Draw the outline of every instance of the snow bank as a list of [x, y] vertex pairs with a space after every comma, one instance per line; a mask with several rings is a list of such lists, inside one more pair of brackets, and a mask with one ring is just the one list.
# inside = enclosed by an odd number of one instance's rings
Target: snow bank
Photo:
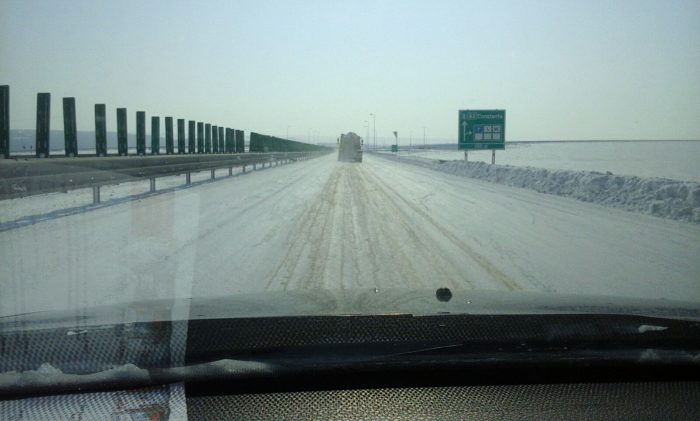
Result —
[[483, 162], [439, 161], [408, 157], [397, 158], [386, 155], [381, 156], [459, 176], [468, 177], [511, 186], [529, 189], [544, 193], [573, 198], [579, 200], [682, 221], [700, 223], [700, 183], [659, 178], [649, 178], [616, 175], [609, 172], [604, 173], [584, 171], [554, 170], [538, 168], [488, 164]]
[[116, 380], [126, 378], [133, 380], [148, 381], [150, 377], [148, 370], [142, 369], [132, 364], [127, 364], [97, 373], [87, 374], [72, 374], [66, 373], [48, 363], [44, 363], [36, 370], [30, 370], [22, 372], [13, 371], [0, 373], [0, 390], [8, 390], [14, 387], [41, 386], [63, 386], [77, 384], [82, 384], [85, 382], [100, 382], [105, 383]]
[[0, 373], [0, 395], [5, 391], [20, 388], [29, 388], [47, 386], [55, 388], [81, 386], [93, 384], [111, 384], [121, 381], [133, 384], [145, 384], [152, 381], [165, 383], [189, 379], [206, 378], [210, 376], [242, 376], [252, 374], [270, 373], [273, 367], [268, 363], [242, 360], [223, 359], [210, 362], [181, 367], [171, 367], [159, 369], [150, 369], [140, 368], [133, 364], [125, 364], [102, 371], [88, 374], [80, 374], [66, 373], [48, 363], [41, 364], [37, 370], [29, 370], [21, 372], [11, 371]]

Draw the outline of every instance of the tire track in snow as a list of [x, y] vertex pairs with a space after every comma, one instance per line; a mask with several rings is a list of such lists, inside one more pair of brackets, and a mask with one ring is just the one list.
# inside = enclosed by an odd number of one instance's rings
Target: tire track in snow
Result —
[[[375, 173], [371, 164], [353, 164], [333, 162], [326, 182], [300, 215], [284, 240], [285, 252], [271, 270], [265, 289], [293, 289], [379, 287], [421, 288], [434, 286], [438, 282], [442, 285], [457, 288], [479, 288], [479, 284], [472, 278], [475, 267], [507, 290], [520, 289], [519, 285], [484, 257], [469, 247], [420, 208], [419, 204], [406, 198], [383, 182]], [[474, 262], [471, 267], [464, 262]]]
[[[361, 202], [369, 208], [367, 213], [375, 216], [369, 220], [375, 230], [382, 234], [376, 237], [378, 241], [373, 243], [379, 251], [381, 265], [380, 271], [388, 270], [397, 272], [400, 276], [395, 286], [404, 287], [429, 287], [436, 274], [442, 282], [449, 282], [450, 286], [457, 287], [453, 280], [457, 277], [457, 271], [451, 275], [444, 269], [451, 266], [449, 262], [445, 261], [439, 256], [427, 256], [429, 248], [421, 240], [421, 236], [416, 234], [410, 221], [402, 211], [371, 178], [367, 176], [367, 169], [363, 166], [356, 168], [358, 189], [364, 194]], [[397, 239], [408, 236], [408, 241], [402, 242]], [[385, 267], [387, 262], [394, 263], [392, 268]], [[472, 287], [475, 286], [467, 279], [463, 279]], [[400, 214], [404, 218], [397, 218]], [[433, 278], [428, 277], [429, 273]]]
[[[260, 206], [276, 198], [287, 189], [289, 184], [299, 182], [306, 177], [306, 172], [300, 167], [297, 175], [289, 179], [278, 188], [264, 195], [259, 199], [249, 203], [244, 207], [235, 212], [223, 212], [218, 208], [208, 208], [205, 213], [199, 215], [200, 220], [209, 220], [210, 214], [219, 215], [223, 213], [225, 217], [221, 219], [215, 224], [202, 231], [200, 231], [196, 238], [191, 238], [189, 241], [185, 242], [173, 252], [173, 256], [197, 244], [200, 244], [213, 233], [218, 233], [224, 227], [228, 225], [255, 210], [259, 210]], [[314, 159], [306, 162], [310, 163], [314, 163]], [[150, 203], [143, 203], [146, 207]], [[215, 185], [213, 187], [221, 187]], [[255, 174], [254, 171], [251, 176]]]
[[[387, 197], [393, 196], [413, 211], [419, 215], [466, 255], [488, 273], [493, 279], [502, 284], [509, 290], [521, 290], [522, 288], [517, 282], [509, 277], [485, 257], [474, 250], [458, 238], [449, 230], [445, 228], [436, 221], [426, 212], [414, 203], [407, 199], [373, 173], [369, 173], [374, 179], [376, 184], [380, 186], [388, 192], [392, 193], [391, 195], [387, 193]], [[396, 207], [401, 210], [401, 206], [397, 205]]]
[[[320, 244], [323, 239], [328, 224], [327, 217], [322, 217], [333, 207], [328, 205], [329, 199], [337, 188], [339, 174], [334, 171], [324, 185], [318, 196], [302, 214], [301, 218], [294, 222], [295, 229], [291, 229], [285, 241], [288, 245], [285, 255], [275, 266], [264, 290], [270, 290], [275, 283], [279, 283], [285, 290], [289, 287], [295, 273], [305, 257], [309, 260], [310, 269], [308, 277], [313, 278], [314, 273], [318, 271], [317, 254], [323, 250]], [[308, 281], [306, 287], [313, 287]]]

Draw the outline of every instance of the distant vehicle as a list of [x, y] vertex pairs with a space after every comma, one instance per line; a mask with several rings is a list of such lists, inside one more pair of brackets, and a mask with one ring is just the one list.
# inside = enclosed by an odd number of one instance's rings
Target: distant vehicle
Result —
[[346, 134], [342, 134], [338, 139], [338, 161], [351, 162], [362, 162], [362, 149], [363, 139], [353, 132], [349, 132]]

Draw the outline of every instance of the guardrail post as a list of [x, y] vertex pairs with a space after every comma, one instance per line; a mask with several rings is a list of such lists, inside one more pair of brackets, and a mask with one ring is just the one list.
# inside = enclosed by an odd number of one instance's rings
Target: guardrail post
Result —
[[193, 120], [189, 120], [188, 123], [188, 153], [193, 155], [196, 151], [195, 142], [196, 137], [195, 132], [195, 128], [196, 122]]
[[118, 156], [128, 156], [128, 143], [127, 120], [127, 108], [117, 108], [116, 112], [117, 118], [117, 130]]
[[165, 117], [164, 124], [165, 122], [166, 144], [166, 154], [174, 154], [174, 147], [173, 124], [173, 117]]
[[204, 123], [202, 122], [198, 122], [197, 125], [197, 152], [201, 154], [204, 153]]
[[213, 153], [217, 153], [219, 152], [219, 148], [218, 135], [219, 133], [217, 125], [213, 125], [212, 128], [212, 151]]
[[75, 98], [71, 97], [64, 97], [63, 102], [64, 137], [65, 147], [65, 156], [70, 157], [78, 156], [77, 145], [77, 134], [76, 119]]
[[10, 131], [9, 108], [10, 105], [9, 100], [9, 85], [2, 85], [0, 88], [0, 154], [5, 158], [10, 158]]
[[160, 120], [158, 116], [152, 116], [151, 129], [151, 154], [160, 154]]
[[224, 130], [223, 126], [219, 126], [218, 131], [219, 129], [219, 151], [220, 153], [224, 153], [225, 149], [224, 140]]
[[205, 153], [210, 154], [212, 151], [211, 143], [212, 137], [211, 124], [207, 123], [205, 125]]
[[93, 191], [93, 204], [99, 204], [101, 200], [100, 199], [100, 186], [98, 185], [96, 185], [92, 187]]
[[144, 111], [136, 111], [136, 137], [137, 155], [146, 155], [146, 125], [145, 123], [146, 119], [146, 115]]
[[188, 172], [186, 172], [186, 185], [190, 185], [191, 183], [191, 174], [188, 170]]
[[107, 155], [106, 124], [106, 108], [105, 104], [95, 104], [95, 135], [96, 155], [99, 157]]
[[178, 119], [177, 121], [178, 143], [178, 154], [185, 154], [185, 120], [183, 119]]
[[36, 130], [35, 151], [38, 158], [48, 157], [50, 152], [50, 147], [49, 143], [50, 139], [50, 93], [37, 93], [37, 111]]
[[150, 180], [150, 186], [149, 191], [152, 193], [156, 191], [156, 181], [155, 177], [151, 177]]

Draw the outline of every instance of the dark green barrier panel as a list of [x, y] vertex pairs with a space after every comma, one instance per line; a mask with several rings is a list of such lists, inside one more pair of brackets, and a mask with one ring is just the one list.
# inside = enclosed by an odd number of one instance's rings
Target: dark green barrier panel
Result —
[[107, 154], [106, 124], [106, 108], [105, 104], [95, 104], [95, 148], [97, 156], [106, 156]]
[[226, 130], [226, 152], [229, 153], [234, 153], [235, 151], [235, 136], [234, 129], [228, 128]]
[[128, 143], [127, 120], [127, 108], [117, 108], [116, 112], [117, 114], [117, 131], [118, 155], [123, 156], [128, 155]]
[[37, 109], [36, 132], [36, 136], [35, 147], [36, 157], [48, 157], [50, 148], [49, 144], [50, 136], [50, 93], [37, 93]]
[[263, 145], [262, 144], [262, 140], [257, 133], [251, 131], [250, 135], [250, 139], [249, 152], [262, 152]]
[[188, 154], [192, 154], [196, 153], [195, 138], [196, 140], [195, 130], [196, 122], [192, 120], [188, 120]]
[[204, 153], [204, 123], [202, 122], [198, 122], [197, 125], [197, 152], [201, 154]]
[[207, 153], [208, 154], [212, 152], [211, 142], [212, 138], [212, 132], [211, 128], [212, 128], [211, 124], [207, 123], [206, 125], [205, 123], [205, 153]]
[[10, 158], [10, 131], [9, 108], [9, 85], [0, 86], [0, 154], [6, 158]]
[[165, 117], [165, 123], [166, 145], [166, 154], [174, 154], [174, 144], [173, 121], [173, 117]]
[[178, 146], [178, 154], [184, 154], [185, 152], [185, 120], [183, 119], [179, 119], [177, 120]]
[[75, 103], [75, 97], [64, 97], [63, 102], [64, 137], [65, 147], [65, 156], [70, 157], [74, 157], [78, 155], [77, 138], [76, 108]]
[[160, 154], [160, 118], [157, 116], [152, 116], [151, 131], [151, 154]]
[[136, 116], [136, 135], [137, 151], [137, 155], [146, 155], [146, 115], [144, 111], [137, 111]]
[[219, 151], [219, 146], [218, 137], [219, 133], [217, 125], [213, 125], [212, 128], [212, 152], [214, 153], [218, 153]]
[[235, 137], [236, 153], [243, 153], [245, 152], [244, 139], [244, 131], [242, 130], [235, 130]]

